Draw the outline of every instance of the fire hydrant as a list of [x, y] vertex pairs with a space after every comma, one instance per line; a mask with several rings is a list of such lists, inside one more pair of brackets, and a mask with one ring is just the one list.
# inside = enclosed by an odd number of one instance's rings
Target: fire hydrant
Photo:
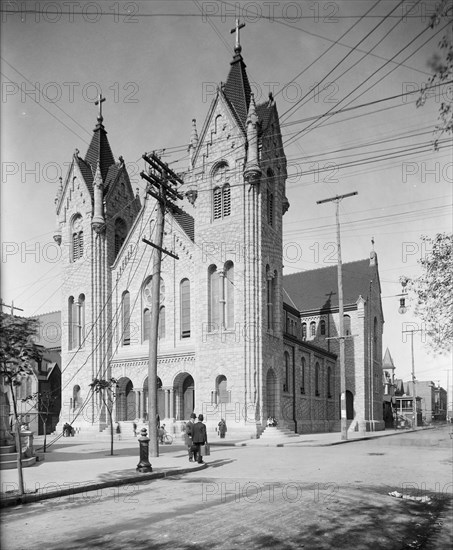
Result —
[[139, 438], [138, 436], [140, 455], [140, 461], [137, 466], [136, 471], [143, 473], [152, 472], [152, 467], [150, 463], [148, 458], [149, 454], [149, 438], [147, 435], [147, 429], [142, 427]]

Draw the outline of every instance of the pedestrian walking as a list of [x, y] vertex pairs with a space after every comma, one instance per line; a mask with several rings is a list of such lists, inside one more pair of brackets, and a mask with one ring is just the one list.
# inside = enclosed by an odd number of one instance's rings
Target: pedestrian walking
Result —
[[203, 464], [203, 459], [201, 453], [201, 447], [207, 444], [207, 433], [205, 424], [203, 422], [204, 418], [203, 414], [198, 414], [198, 422], [193, 425], [192, 434], [192, 439], [194, 446], [194, 458], [199, 464]]
[[188, 448], [189, 461], [193, 463], [194, 455], [194, 445], [192, 439], [193, 432], [193, 428], [196, 418], [196, 414], [192, 413], [189, 420], [186, 424], [185, 429], [185, 443]]
[[137, 423], [135, 422], [133, 422], [133, 429], [134, 437], [137, 437]]
[[119, 422], [116, 422], [116, 430], [115, 430], [117, 435], [117, 439], [120, 440], [121, 440], [121, 428]]
[[227, 429], [226, 421], [222, 418], [220, 422], [218, 424], [218, 432], [221, 439], [225, 438], [225, 436]]

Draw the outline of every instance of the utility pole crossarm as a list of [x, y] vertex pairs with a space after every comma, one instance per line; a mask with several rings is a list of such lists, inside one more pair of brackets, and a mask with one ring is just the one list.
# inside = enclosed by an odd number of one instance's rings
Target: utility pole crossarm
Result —
[[350, 193], [344, 194], [342, 195], [338, 195], [334, 197], [317, 201], [316, 204], [321, 204], [334, 201], [338, 201], [344, 198], [346, 198], [357, 195], [359, 193], [357, 192], [352, 192]]

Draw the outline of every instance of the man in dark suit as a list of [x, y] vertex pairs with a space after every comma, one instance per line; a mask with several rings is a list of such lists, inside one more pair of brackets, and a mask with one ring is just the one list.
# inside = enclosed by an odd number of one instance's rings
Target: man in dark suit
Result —
[[192, 435], [193, 427], [195, 423], [196, 415], [195, 413], [191, 413], [190, 418], [186, 425], [185, 432], [185, 443], [188, 448], [189, 460], [191, 462], [193, 462], [194, 454]]
[[198, 417], [198, 422], [193, 425], [192, 430], [192, 442], [196, 449], [194, 452], [194, 459], [200, 464], [204, 463], [201, 454], [201, 446], [207, 443], [207, 433], [205, 424], [203, 422], [204, 418], [201, 413]]

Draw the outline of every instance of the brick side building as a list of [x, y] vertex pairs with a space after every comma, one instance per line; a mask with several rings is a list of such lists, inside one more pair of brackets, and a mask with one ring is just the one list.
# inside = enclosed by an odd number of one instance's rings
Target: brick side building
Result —
[[[378, 269], [377, 256], [373, 250], [369, 259], [342, 264], [343, 282], [345, 347], [346, 390], [346, 411], [350, 431], [384, 430], [383, 413], [382, 356], [382, 335], [384, 321], [381, 300], [381, 292]], [[284, 276], [284, 300], [291, 303], [294, 308], [300, 312], [302, 339], [335, 355], [339, 355], [339, 316], [337, 274], [337, 265]], [[335, 380], [339, 389], [338, 372], [335, 373]]]

